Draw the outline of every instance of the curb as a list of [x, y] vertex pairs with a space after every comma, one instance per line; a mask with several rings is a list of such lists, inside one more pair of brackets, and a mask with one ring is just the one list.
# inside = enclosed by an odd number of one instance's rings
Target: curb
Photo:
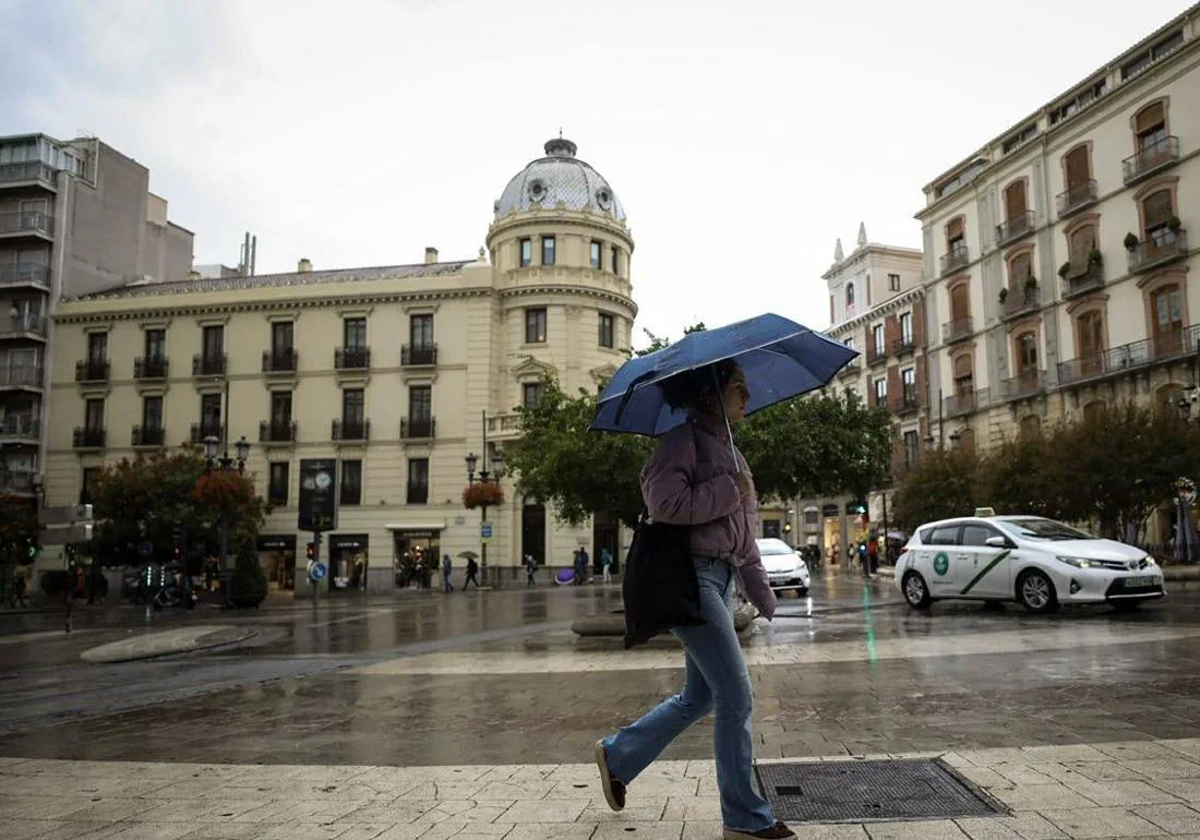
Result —
[[87, 663], [106, 664], [147, 659], [183, 653], [189, 653], [238, 643], [258, 635], [257, 630], [228, 626], [209, 626], [201, 628], [184, 628], [143, 635], [106, 644], [84, 651], [80, 658]]

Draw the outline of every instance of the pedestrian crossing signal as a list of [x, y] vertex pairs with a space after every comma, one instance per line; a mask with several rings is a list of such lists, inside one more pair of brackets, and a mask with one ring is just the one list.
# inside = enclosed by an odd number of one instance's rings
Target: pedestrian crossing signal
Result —
[[314, 556], [314, 543], [309, 541], [306, 545], [306, 557], [308, 560], [312, 560]]

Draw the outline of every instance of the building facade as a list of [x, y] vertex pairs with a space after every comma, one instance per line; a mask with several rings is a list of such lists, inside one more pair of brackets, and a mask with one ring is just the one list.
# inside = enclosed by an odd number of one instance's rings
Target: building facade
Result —
[[[864, 225], [860, 225], [855, 251], [846, 256], [839, 239], [835, 250], [834, 263], [823, 276], [829, 290], [831, 327], [826, 334], [859, 351], [861, 355], [840, 371], [832, 386], [854, 394], [871, 406], [884, 407], [894, 415], [897, 426], [897, 444], [892, 463], [892, 475], [899, 475], [916, 464], [929, 432], [929, 411], [926, 356], [927, 340], [923, 277], [923, 254], [918, 250], [869, 242]], [[864, 531], [863, 515], [871, 526], [884, 527], [890, 490], [881, 487], [863, 500], [849, 496], [801, 499], [799, 504], [801, 543], [820, 546], [825, 557], [840, 556]]]
[[[624, 361], [636, 312], [630, 279], [633, 241], [622, 206], [608, 182], [577, 156], [575, 144], [560, 138], [510, 180], [493, 207], [494, 217], [477, 259], [443, 262], [430, 247], [421, 263], [378, 268], [318, 270], [302, 259], [295, 274], [198, 278], [128, 286], [63, 301], [58, 310], [51, 396], [53, 416], [46, 475], [48, 504], [68, 504], [88, 497], [88, 481], [102, 464], [213, 435], [231, 446], [243, 436], [252, 444], [247, 470], [273, 508], [260, 537], [258, 551], [274, 587], [307, 592], [303, 553], [310, 536], [297, 530], [300, 459], [333, 457], [338, 463], [339, 519], [321, 552], [330, 562], [329, 589], [390, 590], [406, 557], [435, 558], [481, 548], [480, 512], [463, 510], [467, 454], [477, 454], [483, 467], [520, 432], [514, 407], [539, 400], [544, 376], [553, 373], [567, 390], [594, 388]], [[588, 528], [560, 528], [540, 500], [520, 497], [506, 480], [504, 505], [490, 509], [489, 566], [511, 580], [526, 553], [551, 566], [569, 566], [576, 547], [619, 549], [619, 527], [599, 514]], [[99, 344], [106, 353], [84, 378], [75, 374]]]
[[1200, 331], [1200, 275], [1192, 230], [1200, 221], [1200, 6], [1195, 6], [937, 178], [925, 188], [926, 206], [916, 215], [923, 227], [931, 398], [941, 410], [931, 418], [936, 446], [990, 447], [1016, 435], [1128, 398], [1173, 407], [1183, 391], [1195, 392]]
[[[134, 282], [147, 282], [186, 275], [192, 260], [192, 233], [168, 221], [166, 201], [148, 191], [149, 170], [93, 137], [61, 142], [40, 133], [0, 138], [0, 319], [0, 416], [0, 492], [32, 498], [36, 496], [35, 476], [41, 473], [50, 424], [46, 398], [54, 363], [55, 325], [51, 317], [60, 298], [85, 294]], [[105, 356], [98, 340], [89, 353], [79, 357], [82, 372]]]

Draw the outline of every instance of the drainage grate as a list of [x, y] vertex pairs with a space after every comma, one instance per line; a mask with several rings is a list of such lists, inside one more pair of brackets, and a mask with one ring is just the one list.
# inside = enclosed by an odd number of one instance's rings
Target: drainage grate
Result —
[[760, 784], [778, 819], [790, 822], [867, 822], [871, 821], [993, 816], [1009, 813], [1005, 807], [961, 777], [942, 761], [936, 760], [889, 760], [833, 761], [763, 764], [756, 766]]

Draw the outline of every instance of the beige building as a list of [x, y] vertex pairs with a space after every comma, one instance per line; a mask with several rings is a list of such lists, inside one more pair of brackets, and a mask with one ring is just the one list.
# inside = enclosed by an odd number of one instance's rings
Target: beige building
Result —
[[[920, 250], [871, 243], [861, 223], [854, 251], [847, 256], [839, 239], [835, 248], [834, 263], [823, 276], [829, 289], [831, 327], [825, 333], [862, 353], [840, 372], [833, 386], [853, 393], [870, 405], [886, 407], [896, 418], [897, 444], [892, 466], [894, 476], [915, 465], [930, 429], [926, 361], [926, 314], [922, 284], [923, 256]], [[870, 493], [865, 501], [848, 496], [804, 499], [799, 502], [801, 543], [819, 545], [827, 558], [837, 549], [846, 549], [863, 528], [859, 507], [864, 501], [869, 522], [883, 526], [890, 491], [882, 488]]]
[[[192, 233], [167, 220], [167, 202], [148, 191], [149, 170], [96, 139], [84, 138], [63, 142], [41, 134], [0, 137], [0, 465], [0, 492], [35, 498], [35, 476], [41, 471], [49, 419], [44, 402], [54, 361], [55, 324], [50, 317], [60, 297], [86, 294], [132, 282], [147, 282], [186, 275], [192, 259]], [[105, 356], [97, 343], [94, 355], [84, 354], [77, 359], [85, 367]]]
[[[260, 536], [260, 555], [274, 586], [305, 591], [304, 548], [310, 537], [296, 527], [300, 459], [337, 458], [340, 520], [321, 551], [331, 562], [330, 588], [392, 589], [403, 557], [480, 550], [480, 513], [462, 508], [466, 455], [476, 453], [485, 467], [496, 450], [519, 435], [515, 406], [539, 400], [543, 374], [554, 373], [568, 391], [594, 386], [624, 361], [634, 317], [630, 260], [634, 245], [622, 206], [607, 181], [576, 156], [575, 144], [559, 138], [508, 182], [494, 206], [494, 218], [477, 259], [443, 262], [431, 247], [417, 264], [375, 268], [322, 270], [301, 259], [296, 273], [137, 283], [64, 301], [58, 309], [51, 396], [53, 417], [46, 471], [49, 504], [66, 504], [88, 496], [88, 479], [102, 463], [214, 435], [231, 445], [243, 436], [252, 444], [247, 469], [274, 507]], [[525, 553], [551, 566], [569, 566], [575, 548], [619, 547], [618, 527], [599, 516], [588, 528], [560, 528], [537, 499], [520, 498], [507, 480], [505, 504], [488, 512], [494, 529], [488, 563], [514, 579]], [[85, 378], [75, 373], [99, 344], [106, 349], [100, 365]]]
[[1193, 7], [939, 176], [925, 188], [926, 206], [918, 214], [924, 237], [931, 398], [940, 400], [941, 412], [931, 418], [937, 444], [987, 447], [1105, 403], [1130, 398], [1175, 406], [1183, 389], [1195, 395], [1200, 309], [1200, 272], [1190, 231], [1200, 223], [1200, 6]]

